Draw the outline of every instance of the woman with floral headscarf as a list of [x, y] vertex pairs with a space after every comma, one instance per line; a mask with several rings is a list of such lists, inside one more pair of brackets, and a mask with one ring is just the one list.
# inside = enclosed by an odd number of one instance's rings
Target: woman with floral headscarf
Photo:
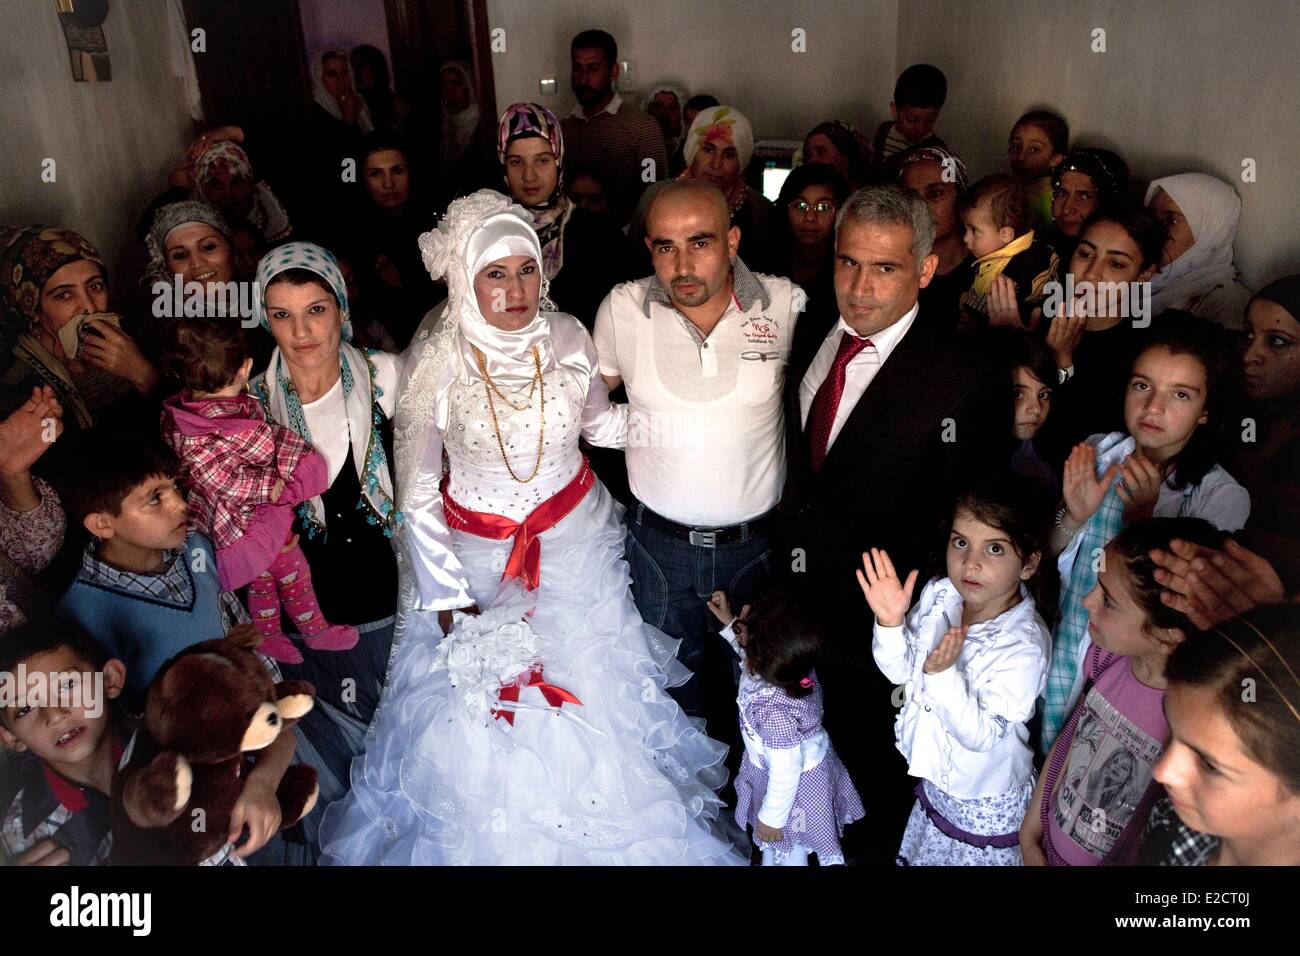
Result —
[[0, 415], [11, 411], [30, 398], [34, 387], [50, 386], [63, 407], [65, 425], [78, 430], [107, 421], [124, 425], [148, 420], [157, 413], [151, 400], [160, 376], [129, 334], [120, 327], [120, 317], [110, 314], [107, 272], [102, 256], [86, 239], [71, 230], [36, 225], [0, 229], [0, 335], [10, 360], [0, 379]]
[[305, 648], [303, 665], [283, 665], [287, 674], [313, 682], [319, 696], [365, 722], [371, 718], [378, 699], [391, 646], [397, 599], [397, 559], [392, 539], [403, 519], [394, 502], [390, 460], [391, 428], [401, 364], [398, 356], [354, 347], [345, 282], [333, 255], [318, 245], [296, 241], [274, 249], [262, 259], [257, 272], [257, 316], [277, 342], [267, 370], [250, 385], [265, 405], [268, 420], [297, 432], [320, 452], [328, 465], [329, 486], [323, 494], [299, 505], [296, 525], [324, 616], [334, 622], [356, 626], [361, 641], [349, 651], [320, 652]]
[[515, 103], [504, 111], [498, 125], [497, 151], [509, 195], [529, 212], [542, 248], [542, 267], [550, 283], [551, 297], [559, 308], [578, 318], [590, 330], [601, 302], [615, 284], [633, 278], [634, 269], [625, 237], [612, 221], [577, 207], [564, 191], [565, 155], [560, 120], [548, 109], [537, 104]]
[[232, 218], [244, 220], [251, 224], [268, 243], [281, 241], [291, 236], [292, 228], [284, 208], [264, 181], [255, 180], [248, 156], [236, 142], [223, 140], [211, 144], [204, 150], [195, 163], [194, 180], [198, 196]]
[[451, 295], [435, 326], [416, 335], [401, 388], [396, 441], [399, 501], [407, 517], [398, 645], [382, 703], [347, 799], [329, 810], [322, 828], [324, 862], [352, 864], [674, 864], [746, 862], [711, 826], [721, 806], [713, 791], [725, 779], [724, 748], [693, 727], [663, 688], [684, 676], [669, 638], [642, 622], [631, 599], [619, 511], [578, 450], [578, 437], [614, 446], [626, 441], [627, 407], [610, 405], [590, 337], [575, 318], [555, 311], [548, 300], [542, 248], [525, 210], [487, 189], [452, 203], [437, 230], [420, 238], [430, 275], [447, 278]]
[[733, 107], [719, 106], [699, 112], [687, 133], [683, 152], [687, 167], [679, 178], [701, 179], [714, 184], [725, 194], [730, 211], [732, 224], [741, 230], [739, 257], [752, 272], [772, 272], [776, 265], [776, 251], [772, 232], [773, 206], [759, 191], [746, 184], [744, 176], [753, 153], [753, 131], [748, 119]]
[[1099, 148], [1074, 149], [1052, 171], [1052, 214], [1056, 234], [1048, 237], [1062, 262], [1069, 262], [1077, 245], [1082, 223], [1099, 207], [1113, 205], [1128, 198], [1128, 168], [1124, 160], [1115, 152]]

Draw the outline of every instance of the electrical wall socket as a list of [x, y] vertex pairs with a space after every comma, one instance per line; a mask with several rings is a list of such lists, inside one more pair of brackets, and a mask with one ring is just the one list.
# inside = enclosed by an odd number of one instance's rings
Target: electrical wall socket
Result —
[[553, 77], [545, 77], [539, 79], [539, 90], [541, 94], [548, 95], [553, 95], [557, 93], [557, 79]]

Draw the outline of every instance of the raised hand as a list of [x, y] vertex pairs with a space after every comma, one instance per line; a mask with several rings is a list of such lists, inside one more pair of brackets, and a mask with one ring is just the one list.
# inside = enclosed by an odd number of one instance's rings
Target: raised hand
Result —
[[1280, 602], [1286, 599], [1283, 584], [1272, 566], [1266, 559], [1229, 539], [1223, 552], [1215, 551], [1181, 539], [1173, 539], [1169, 551], [1155, 549], [1149, 555], [1157, 567], [1153, 575], [1162, 588], [1161, 599], [1165, 604], [1186, 615], [1197, 628], [1204, 630], [1260, 604]]
[[731, 606], [724, 591], [720, 590], [715, 590], [708, 599], [707, 606], [716, 618], [725, 625], [730, 624], [734, 617]]
[[1014, 281], [1004, 275], [999, 275], [993, 280], [987, 303], [987, 311], [990, 327], [1005, 326], [1019, 328], [1023, 327], [1020, 311], [1016, 299]]
[[33, 389], [31, 398], [0, 423], [0, 473], [11, 475], [24, 475], [58, 437], [64, 428], [61, 419], [63, 409], [50, 386], [42, 386]]
[[1062, 490], [1069, 515], [1076, 527], [1081, 527], [1099, 508], [1120, 467], [1118, 463], [1110, 467], [1100, 479], [1096, 477], [1096, 453], [1094, 447], [1086, 443], [1081, 443], [1073, 449], [1064, 466]]
[[931, 650], [923, 666], [924, 674], [934, 674], [944, 671], [953, 666], [960, 654], [967, 632], [967, 628], [963, 626], [950, 628], [936, 645]]
[[900, 580], [889, 556], [884, 550], [872, 548], [869, 553], [862, 553], [863, 568], [855, 572], [862, 591], [879, 624], [885, 627], [895, 627], [901, 625], [909, 608], [918, 573], [915, 569], [911, 571], [904, 582]]
[[1135, 452], [1121, 463], [1120, 472], [1122, 479], [1117, 491], [1125, 506], [1125, 523], [1130, 524], [1152, 516], [1164, 478], [1162, 469], [1159, 465], [1139, 453]]
[[1058, 367], [1067, 368], [1073, 365], [1073, 354], [1082, 340], [1086, 324], [1086, 316], [1069, 316], [1057, 314], [1050, 323], [1046, 339], [1046, 343], [1056, 357]]

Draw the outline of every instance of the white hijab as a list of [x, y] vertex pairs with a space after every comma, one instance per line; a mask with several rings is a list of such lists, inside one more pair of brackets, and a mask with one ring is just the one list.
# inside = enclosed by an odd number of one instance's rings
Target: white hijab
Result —
[[443, 100], [441, 106], [442, 113], [443, 157], [444, 161], [454, 163], [460, 160], [470, 145], [473, 137], [478, 128], [480, 115], [476, 95], [474, 78], [469, 64], [459, 60], [451, 60], [443, 64], [439, 71], [439, 75], [448, 70], [460, 73], [470, 93], [471, 100], [468, 106], [458, 113], [452, 112]]
[[1198, 173], [1187, 173], [1154, 180], [1147, 189], [1145, 203], [1149, 206], [1157, 189], [1163, 189], [1178, 206], [1186, 220], [1195, 240], [1194, 245], [1168, 266], [1155, 273], [1152, 279], [1152, 313], [1158, 313], [1171, 308], [1186, 308], [1191, 299], [1212, 289], [1217, 285], [1234, 281], [1237, 274], [1233, 261], [1233, 246], [1242, 204], [1232, 186], [1215, 177]]
[[[327, 47], [318, 51], [312, 61], [313, 97], [317, 104], [336, 120], [343, 121], [342, 111], [338, 102], [327, 90], [323, 82], [324, 62], [325, 57], [338, 57], [344, 61], [347, 72], [351, 77], [351, 67], [349, 55], [333, 47]], [[361, 133], [369, 133], [375, 128], [364, 100], [354, 88], [354, 92], [362, 101], [357, 117], [356, 124]]]
[[536, 349], [544, 373], [557, 361], [550, 339], [550, 316], [556, 309], [547, 296], [549, 283], [542, 273], [540, 309], [526, 327], [514, 333], [493, 327], [479, 310], [472, 279], [483, 266], [506, 255], [531, 255], [541, 269], [542, 252], [527, 211], [499, 193], [485, 189], [452, 202], [436, 229], [420, 236], [419, 243], [426, 268], [434, 279], [446, 278], [450, 295], [428, 339], [407, 349], [407, 378], [399, 392], [395, 421], [395, 451], [399, 497], [415, 484], [431, 429], [447, 427], [447, 421], [434, 416], [440, 394], [453, 380], [470, 381], [480, 378], [475, 348], [483, 354], [491, 378], [504, 388], [514, 388], [532, 382], [536, 369], [532, 352]]

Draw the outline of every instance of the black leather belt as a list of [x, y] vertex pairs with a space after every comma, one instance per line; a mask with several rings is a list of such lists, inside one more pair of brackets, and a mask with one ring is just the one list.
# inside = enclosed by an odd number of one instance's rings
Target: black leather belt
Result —
[[638, 500], [632, 508], [633, 521], [699, 547], [711, 548], [732, 543], [744, 542], [758, 536], [768, 534], [775, 523], [776, 513], [775, 509], [747, 522], [719, 528], [709, 528], [679, 524], [653, 511]]

